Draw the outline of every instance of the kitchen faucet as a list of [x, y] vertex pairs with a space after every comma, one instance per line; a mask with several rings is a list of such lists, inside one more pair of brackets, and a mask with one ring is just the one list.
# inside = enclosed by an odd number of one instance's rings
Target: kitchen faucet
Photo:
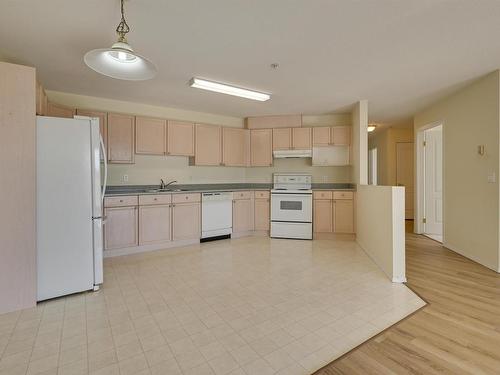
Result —
[[169, 182], [166, 184], [165, 184], [163, 179], [161, 179], [160, 188], [160, 190], [164, 190], [165, 189], [169, 186], [174, 183], [175, 183], [179, 182], [175, 180]]

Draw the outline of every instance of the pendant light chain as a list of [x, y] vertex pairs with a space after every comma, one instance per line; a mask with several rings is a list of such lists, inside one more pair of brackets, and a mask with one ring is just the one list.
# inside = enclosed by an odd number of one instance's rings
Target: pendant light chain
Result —
[[130, 29], [125, 19], [124, 12], [124, 0], [121, 0], [121, 20], [118, 26], [117, 25], [116, 31], [119, 36], [119, 40], [117, 41], [127, 43], [126, 36], [126, 35], [130, 30]]

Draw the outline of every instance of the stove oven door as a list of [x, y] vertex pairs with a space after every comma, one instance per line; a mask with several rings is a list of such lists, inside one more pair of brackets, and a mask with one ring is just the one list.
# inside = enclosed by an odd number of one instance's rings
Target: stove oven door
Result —
[[299, 222], [308, 223], [312, 222], [312, 194], [300, 194], [296, 193], [292, 194], [282, 193], [271, 193], [271, 221], [294, 222]]

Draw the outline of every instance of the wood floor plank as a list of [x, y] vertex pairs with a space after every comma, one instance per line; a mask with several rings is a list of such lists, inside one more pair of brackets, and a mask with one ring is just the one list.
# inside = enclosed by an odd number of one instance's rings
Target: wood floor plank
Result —
[[422, 236], [407, 233], [406, 246], [407, 274], [408, 286], [428, 302], [427, 306], [318, 371], [317, 375], [361, 374], [500, 374], [500, 275], [495, 272], [445, 248], [437, 242]]

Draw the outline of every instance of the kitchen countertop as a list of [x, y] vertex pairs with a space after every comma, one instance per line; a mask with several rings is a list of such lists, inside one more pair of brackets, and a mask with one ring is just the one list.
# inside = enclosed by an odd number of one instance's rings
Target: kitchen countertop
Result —
[[[272, 190], [272, 183], [222, 183], [220, 184], [179, 184], [171, 185], [172, 191], [163, 191], [159, 192], [151, 190], [159, 189], [159, 185], [127, 185], [109, 186], [107, 187], [105, 196], [133, 195], [156, 194], [196, 193], [220, 191], [264, 190]], [[355, 190], [355, 185], [348, 183], [312, 183], [312, 190]]]

